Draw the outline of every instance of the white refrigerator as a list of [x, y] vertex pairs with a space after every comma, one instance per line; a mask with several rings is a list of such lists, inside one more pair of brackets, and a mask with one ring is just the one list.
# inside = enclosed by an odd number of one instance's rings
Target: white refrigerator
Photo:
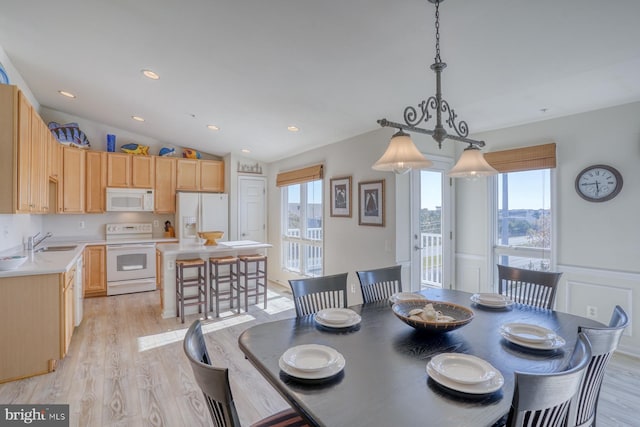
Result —
[[221, 241], [228, 241], [228, 213], [229, 207], [227, 194], [211, 193], [200, 193], [178, 192], [176, 196], [176, 236], [181, 243], [193, 242], [197, 242], [197, 232], [204, 231], [224, 231], [224, 235]]

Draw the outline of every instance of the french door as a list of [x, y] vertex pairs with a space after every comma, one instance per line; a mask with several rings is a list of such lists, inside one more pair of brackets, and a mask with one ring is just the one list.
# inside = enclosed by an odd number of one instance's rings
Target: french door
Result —
[[451, 180], [446, 174], [452, 167], [451, 159], [430, 157], [434, 164], [430, 169], [417, 170], [411, 171], [411, 202], [412, 216], [411, 239], [412, 254], [411, 259], [411, 290], [417, 290], [428, 288], [450, 288], [452, 281], [452, 211]]

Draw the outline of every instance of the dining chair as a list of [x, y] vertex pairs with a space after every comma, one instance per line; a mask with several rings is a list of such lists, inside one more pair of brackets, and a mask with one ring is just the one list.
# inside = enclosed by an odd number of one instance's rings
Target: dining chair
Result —
[[[184, 340], [184, 351], [190, 363], [196, 382], [202, 391], [211, 416], [214, 427], [241, 427], [230, 386], [228, 369], [213, 367], [205, 343], [200, 320], [195, 320], [187, 331]], [[294, 409], [286, 409], [252, 424], [251, 427], [278, 427], [282, 426], [293, 427], [303, 427], [308, 425]]]
[[356, 272], [359, 279], [364, 303], [388, 299], [393, 294], [402, 291], [401, 276], [401, 265]]
[[596, 420], [597, 403], [605, 371], [610, 360], [619, 343], [622, 333], [629, 323], [628, 316], [620, 306], [616, 306], [611, 317], [608, 327], [598, 328], [579, 327], [579, 331], [587, 336], [591, 344], [591, 359], [577, 393], [574, 397], [570, 406], [568, 422], [568, 427], [586, 427], [595, 426]]
[[536, 373], [514, 372], [515, 384], [511, 407], [507, 417], [506, 427], [564, 427], [567, 420], [568, 411], [571, 400], [577, 391], [591, 356], [589, 340], [584, 333], [580, 333], [566, 370], [549, 373]]
[[562, 274], [561, 272], [544, 272], [518, 268], [501, 265], [497, 265], [498, 269], [499, 283], [499, 293], [508, 296], [515, 302], [531, 306], [549, 309], [554, 307], [557, 285]]
[[335, 275], [291, 280], [288, 280], [292, 290], [293, 298], [297, 317], [309, 315], [326, 308], [346, 308], [347, 304], [347, 277], [348, 273], [343, 273]]

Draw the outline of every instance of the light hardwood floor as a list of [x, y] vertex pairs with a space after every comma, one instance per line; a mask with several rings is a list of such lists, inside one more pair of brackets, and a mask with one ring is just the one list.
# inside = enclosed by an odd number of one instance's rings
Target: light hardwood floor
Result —
[[[159, 295], [156, 291], [84, 300], [85, 315], [82, 324], [74, 333], [69, 353], [54, 373], [0, 385], [0, 403], [45, 404], [70, 403], [70, 426], [210, 426], [209, 414], [182, 349], [182, 340], [187, 326], [199, 316], [189, 316], [182, 325], [178, 319], [160, 319]], [[296, 316], [284, 289], [276, 288], [277, 292], [270, 291], [269, 313], [253, 305], [248, 313], [205, 321], [204, 330], [210, 355], [229, 368], [233, 391], [242, 425], [247, 425], [276, 411], [288, 407], [286, 403], [244, 357], [237, 345], [237, 338], [242, 331], [256, 323]], [[639, 400], [640, 380], [640, 361], [617, 354], [607, 371], [599, 404], [598, 423], [599, 427], [640, 425], [634, 410]]]

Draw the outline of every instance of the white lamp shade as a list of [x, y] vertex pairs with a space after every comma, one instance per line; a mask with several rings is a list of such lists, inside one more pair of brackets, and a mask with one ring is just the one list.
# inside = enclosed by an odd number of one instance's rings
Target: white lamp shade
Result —
[[422, 155], [412, 141], [408, 134], [400, 131], [393, 135], [387, 149], [380, 159], [371, 168], [380, 171], [392, 171], [397, 174], [402, 174], [407, 172], [411, 169], [429, 168], [433, 163]]
[[490, 176], [499, 173], [493, 167], [488, 164], [479, 148], [475, 146], [470, 146], [464, 150], [456, 165], [449, 171], [448, 176], [456, 178], [472, 178]]

